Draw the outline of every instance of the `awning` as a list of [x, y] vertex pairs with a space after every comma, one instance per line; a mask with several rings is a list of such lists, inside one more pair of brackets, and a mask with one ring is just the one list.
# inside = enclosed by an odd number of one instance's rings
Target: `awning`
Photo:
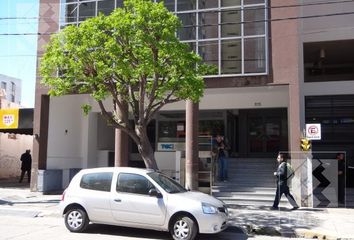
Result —
[[0, 109], [0, 132], [6, 133], [23, 134], [32, 135], [33, 133], [33, 115], [34, 109], [32, 108], [25, 108], [21, 109]]

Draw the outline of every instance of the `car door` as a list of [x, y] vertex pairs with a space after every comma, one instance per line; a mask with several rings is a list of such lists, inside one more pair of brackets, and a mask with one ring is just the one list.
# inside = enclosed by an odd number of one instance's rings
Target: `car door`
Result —
[[[87, 212], [91, 221], [94, 222], [107, 223], [112, 221], [110, 205], [112, 180], [113, 172], [96, 172], [94, 173], [88, 173], [83, 175], [80, 182], [80, 186], [81, 190], [77, 193], [81, 195], [80, 197], [85, 204], [84, 205]], [[106, 217], [109, 216], [109, 218]]]
[[145, 176], [133, 173], [119, 173], [117, 179], [115, 192], [112, 195], [111, 204], [112, 214], [115, 221], [127, 224], [142, 224], [148, 226], [160, 226], [164, 224], [166, 213], [166, 206], [163, 198], [157, 198], [159, 197], [149, 195], [149, 190], [155, 187]]

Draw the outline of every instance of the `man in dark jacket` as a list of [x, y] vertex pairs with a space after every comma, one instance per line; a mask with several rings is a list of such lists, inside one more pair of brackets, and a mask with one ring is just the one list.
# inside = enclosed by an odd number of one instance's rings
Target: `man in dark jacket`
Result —
[[31, 174], [31, 168], [32, 160], [30, 152], [30, 150], [26, 150], [26, 152], [21, 155], [20, 161], [22, 162], [21, 165], [21, 176], [19, 182], [21, 183], [23, 179], [26, 172], [27, 172], [28, 179], [28, 183], [30, 182]]
[[275, 197], [273, 205], [270, 210], [277, 210], [278, 208], [279, 202], [283, 193], [285, 195], [290, 203], [293, 207], [292, 210], [295, 210], [299, 208], [294, 198], [290, 192], [288, 185], [288, 174], [287, 159], [285, 154], [283, 153], [279, 153], [277, 159], [279, 165], [276, 173], [275, 171], [274, 174], [277, 178], [277, 188]]

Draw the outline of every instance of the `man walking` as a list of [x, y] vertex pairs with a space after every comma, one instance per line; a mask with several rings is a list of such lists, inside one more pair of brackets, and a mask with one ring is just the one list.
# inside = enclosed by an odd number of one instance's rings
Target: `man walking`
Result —
[[283, 153], [279, 153], [277, 159], [277, 161], [279, 164], [277, 171], [273, 173], [277, 178], [277, 188], [275, 197], [273, 205], [270, 210], [277, 210], [278, 208], [279, 202], [281, 198], [282, 194], [285, 194], [289, 202], [293, 207], [291, 210], [295, 210], [299, 208], [294, 198], [290, 192], [288, 185], [288, 172], [287, 159], [285, 154]]
[[31, 174], [31, 168], [32, 160], [29, 148], [26, 152], [21, 155], [20, 161], [22, 162], [21, 165], [21, 176], [19, 182], [21, 183], [23, 180], [25, 173], [27, 172], [28, 179], [28, 183], [30, 182]]

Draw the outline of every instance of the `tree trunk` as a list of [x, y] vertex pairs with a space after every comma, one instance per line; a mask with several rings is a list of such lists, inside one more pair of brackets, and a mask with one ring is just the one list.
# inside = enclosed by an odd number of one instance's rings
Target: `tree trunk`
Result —
[[137, 144], [138, 150], [144, 162], [147, 169], [151, 169], [158, 170], [158, 167], [154, 156], [154, 152], [151, 145], [147, 135], [146, 127], [142, 126], [138, 127], [136, 127], [136, 132], [138, 137], [140, 141], [141, 142]]

